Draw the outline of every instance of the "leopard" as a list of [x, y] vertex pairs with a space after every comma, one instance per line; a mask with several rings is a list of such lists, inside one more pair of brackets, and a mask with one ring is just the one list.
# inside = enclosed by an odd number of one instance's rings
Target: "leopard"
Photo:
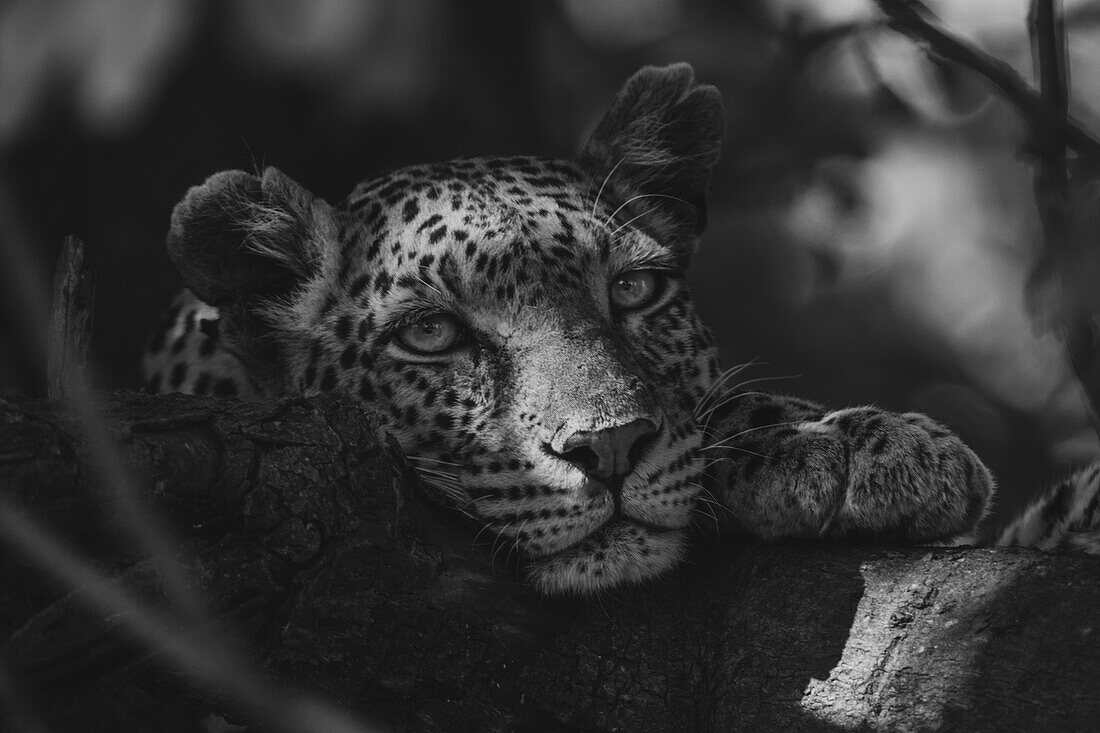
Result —
[[[148, 343], [143, 363], [147, 391], [258, 399], [337, 392], [364, 404], [396, 440], [435, 498], [471, 518], [520, 561], [527, 582], [545, 595], [591, 594], [652, 580], [682, 563], [696, 521], [705, 514], [729, 530], [771, 540], [864, 538], [914, 544], [973, 543], [995, 493], [994, 478], [978, 456], [951, 430], [921, 413], [893, 413], [869, 405], [832, 410], [805, 399], [751, 389], [738, 367], [721, 369], [713, 336], [698, 315], [687, 277], [707, 223], [707, 192], [726, 129], [721, 94], [682, 64], [643, 68], [627, 80], [577, 155], [569, 159], [522, 156], [465, 158], [404, 167], [363, 181], [340, 204], [330, 204], [272, 166], [260, 172], [222, 171], [188, 190], [171, 215], [166, 249], [185, 285]], [[1094, 466], [1049, 491], [995, 542], [1099, 551], [1100, 469]]]

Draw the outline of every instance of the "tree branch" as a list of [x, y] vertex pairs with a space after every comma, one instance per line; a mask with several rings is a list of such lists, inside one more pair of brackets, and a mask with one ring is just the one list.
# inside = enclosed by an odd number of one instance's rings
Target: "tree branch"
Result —
[[1034, 292], [1056, 282], [1058, 293], [1049, 307], [1060, 330], [1068, 358], [1088, 398], [1090, 417], [1095, 431], [1100, 435], [1100, 382], [1097, 378], [1097, 335], [1091, 316], [1078, 292], [1079, 270], [1082, 262], [1081, 243], [1073, 234], [1077, 229], [1073, 220], [1075, 213], [1070, 204], [1069, 162], [1067, 156], [1066, 122], [1068, 118], [1069, 89], [1065, 26], [1061, 3], [1056, 0], [1031, 0], [1028, 23], [1035, 73], [1040, 82], [1041, 119], [1032, 122], [1031, 129], [1036, 157], [1034, 169], [1034, 188], [1037, 207], [1043, 227], [1045, 247], [1031, 274], [1029, 286]]
[[[1001, 94], [1028, 122], [1032, 128], [1048, 123], [1048, 115], [1039, 94], [1006, 63], [991, 56], [946, 28], [930, 10], [917, 0], [873, 0], [888, 18], [889, 26], [912, 39], [932, 54], [952, 63], [980, 74], [995, 86]], [[1058, 133], [1080, 157], [1100, 162], [1100, 142], [1090, 135], [1079, 122], [1063, 114], [1060, 118], [1051, 121]]]
[[52, 399], [59, 399], [68, 395], [67, 385], [73, 384], [73, 378], [86, 369], [91, 338], [95, 283], [93, 277], [84, 265], [84, 244], [78, 237], [68, 236], [64, 240], [55, 271], [47, 363], [47, 394]]
[[[887, 549], [801, 544], [718, 543], [703, 537], [688, 564], [659, 582], [589, 600], [539, 598], [516, 581], [515, 571], [490, 563], [491, 548], [470, 545], [477, 528], [430, 502], [364, 411], [331, 396], [266, 405], [177, 396], [120, 395], [109, 403], [108, 420], [166, 530], [182, 537], [178, 553], [218, 627], [236, 629], [223, 647], [247, 649], [239, 665], [265, 669], [263, 683], [312, 693], [388, 725], [417, 730], [725, 730], [965, 729], [978, 731], [1089, 727], [1100, 712], [1093, 681], [1100, 675], [1100, 639], [1093, 612], [1100, 602], [1100, 564], [1093, 558], [1004, 550]], [[0, 553], [3, 660], [12, 678], [44, 704], [36, 710], [53, 729], [89, 730], [109, 713], [115, 730], [163, 725], [169, 713], [211, 706], [247, 720], [267, 721], [234, 692], [178, 663], [170, 647], [135, 642], [125, 616], [90, 610], [84, 594], [50, 580], [57, 568], [35, 564], [33, 551], [22, 544]], [[26, 508], [101, 568], [113, 568], [126, 593], [189, 633], [211, 634], [180, 613], [152, 565], [120, 538], [110, 491], [94, 483], [89, 456], [70, 417], [47, 402], [0, 402], [0, 499]]]
[[907, 35], [947, 61], [976, 72], [989, 80], [1026, 120], [1036, 158], [1034, 181], [1036, 203], [1043, 226], [1045, 245], [1031, 273], [1027, 288], [1032, 313], [1049, 320], [1060, 333], [1069, 361], [1087, 397], [1089, 418], [1095, 432], [1100, 435], [1100, 342], [1089, 305], [1093, 302], [1094, 273], [1083, 274], [1082, 246], [1073, 221], [1074, 211], [1070, 204], [1070, 166], [1066, 151], [1071, 148], [1079, 155], [1073, 166], [1080, 173], [1094, 174], [1100, 164], [1100, 144], [1068, 115], [1069, 91], [1064, 18], [1058, 0], [1031, 0], [1028, 22], [1035, 70], [1040, 82], [1039, 95], [1007, 64], [990, 56], [945, 28], [932, 12], [918, 0], [874, 0], [888, 17], [890, 26]]

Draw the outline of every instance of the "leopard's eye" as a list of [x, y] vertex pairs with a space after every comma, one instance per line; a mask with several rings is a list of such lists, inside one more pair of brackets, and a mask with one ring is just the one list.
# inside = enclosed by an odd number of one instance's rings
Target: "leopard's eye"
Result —
[[651, 270], [637, 270], [624, 273], [612, 279], [609, 288], [609, 296], [612, 306], [619, 310], [633, 310], [641, 308], [653, 302], [660, 293], [661, 276], [658, 272]]
[[461, 330], [459, 325], [453, 317], [445, 314], [432, 314], [421, 318], [400, 328], [396, 332], [396, 339], [406, 348], [414, 352], [425, 354], [435, 354], [445, 352], [453, 348], [461, 339]]

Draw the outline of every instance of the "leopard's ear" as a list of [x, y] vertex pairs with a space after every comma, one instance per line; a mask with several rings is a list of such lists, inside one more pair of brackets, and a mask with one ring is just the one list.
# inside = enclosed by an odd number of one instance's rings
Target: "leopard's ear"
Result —
[[224, 171], [211, 176], [202, 185], [191, 188], [173, 211], [167, 249], [187, 288], [206, 303], [219, 307], [217, 334], [221, 346], [241, 363], [255, 389], [279, 395], [294, 386], [287, 381], [291, 373], [284, 347], [285, 329], [279, 328], [288, 309], [293, 309], [296, 291], [323, 268], [325, 256], [336, 237], [337, 225], [332, 207], [274, 168], [267, 168], [261, 177], [238, 171]]
[[615, 192], [626, 215], [616, 217], [617, 222], [635, 218], [656, 237], [675, 247], [693, 248], [706, 223], [706, 193], [712, 169], [719, 157], [724, 126], [724, 117], [720, 92], [713, 86], [696, 84], [691, 66], [683, 63], [662, 67], [643, 67], [628, 80], [582, 150], [580, 159], [598, 178], [596, 185]]
[[253, 302], [263, 297], [284, 295], [317, 270], [324, 252], [324, 241], [334, 237], [335, 226], [331, 207], [275, 168], [268, 167], [261, 177], [235, 170], [214, 174], [203, 183], [190, 189], [173, 211], [167, 243], [169, 254], [187, 287], [206, 303], [219, 306]]

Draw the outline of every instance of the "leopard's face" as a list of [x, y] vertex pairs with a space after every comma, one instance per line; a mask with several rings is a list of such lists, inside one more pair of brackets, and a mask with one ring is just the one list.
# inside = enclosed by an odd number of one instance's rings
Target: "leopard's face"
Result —
[[[339, 207], [327, 206], [272, 169], [261, 179], [243, 174], [220, 174], [189, 194], [175, 214], [169, 245], [189, 285], [222, 311], [223, 337], [259, 393], [342, 391], [375, 408], [438, 495], [477, 520], [501, 550], [520, 553], [534, 583], [546, 592], [591, 591], [655, 576], [680, 559], [699, 490], [701, 432], [692, 411], [718, 371], [711, 339], [696, 314], [684, 274], [701, 223], [701, 192], [663, 193], [658, 176], [647, 179], [656, 190], [639, 190], [629, 172], [629, 152], [605, 166], [599, 149], [577, 162], [522, 157], [473, 159], [406, 168], [360, 185]], [[223, 274], [224, 243], [211, 256], [208, 241], [225, 231], [225, 189], [239, 212], [241, 201], [260, 196], [245, 224], [250, 260], [234, 281]], [[658, 81], [680, 90], [664, 103], [684, 104], [697, 89], [681, 67], [670, 67]], [[215, 267], [194, 266], [196, 246]]]
[[584, 172], [567, 162], [520, 158], [469, 160], [402, 170], [360, 186], [340, 209], [330, 257], [290, 312], [278, 316], [293, 355], [293, 387], [303, 392], [341, 389], [375, 408], [422, 472], [450, 501], [482, 522], [489, 538], [532, 559], [533, 578], [544, 588], [592, 588], [655, 575], [678, 559], [699, 487], [701, 434], [691, 412], [716, 368], [710, 337], [696, 315], [679, 257], [641, 230], [616, 218], [611, 202], [599, 201]]

